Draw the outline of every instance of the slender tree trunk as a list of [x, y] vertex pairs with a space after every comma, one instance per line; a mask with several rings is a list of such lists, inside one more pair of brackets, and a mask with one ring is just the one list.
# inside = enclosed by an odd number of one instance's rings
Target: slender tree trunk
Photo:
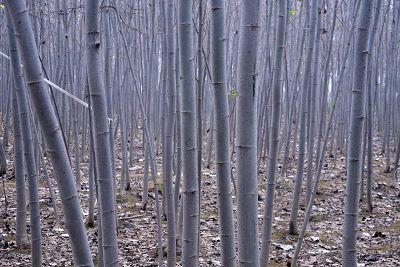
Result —
[[257, 101], [256, 96], [256, 61], [259, 26], [258, 24], [260, 0], [241, 2], [241, 21], [239, 31], [238, 80], [238, 92], [236, 120], [236, 128], [237, 138], [236, 142], [237, 162], [237, 186], [238, 190], [237, 194], [238, 212], [238, 244], [239, 266], [247, 266], [252, 267], [259, 266], [258, 208], [258, 197], [257, 160], [257, 134], [256, 105]]
[[99, 2], [96, 0], [86, 0], [86, 27], [87, 35], [86, 39], [87, 51], [87, 70], [90, 96], [93, 109], [94, 135], [94, 142], [96, 153], [96, 158], [99, 198], [99, 203], [101, 212], [100, 214], [102, 229], [101, 235], [102, 235], [104, 262], [104, 266], [118, 266], [118, 254], [116, 224], [116, 215], [114, 199], [114, 183], [110, 147], [110, 129], [108, 121], [105, 89], [102, 77], [101, 63], [101, 59], [99, 23]]
[[[110, 18], [109, 11], [110, 13], [110, 7], [106, 5], [110, 5], [109, 0], [101, 1], [103, 13], [102, 24], [103, 22], [104, 45], [103, 49], [104, 53], [104, 83], [106, 102], [106, 110], [108, 118], [112, 119], [108, 121], [109, 133], [109, 143], [110, 147], [109, 151], [111, 159], [111, 167], [112, 175], [111, 179], [115, 188], [116, 187], [115, 174], [115, 159], [114, 136], [114, 123], [113, 98], [113, 89], [111, 86], [111, 68], [112, 56], [110, 53], [112, 49], [111, 39]], [[97, 117], [94, 114], [95, 122]], [[97, 105], [93, 101], [93, 106]], [[113, 194], [113, 198], [115, 199], [115, 194]], [[100, 24], [99, 26], [98, 26], [100, 31]]]
[[183, 170], [183, 232], [182, 255], [182, 266], [198, 266], [198, 248], [199, 242], [198, 238], [199, 208], [198, 198], [199, 190], [197, 167], [197, 148], [196, 125], [196, 96], [195, 91], [192, 40], [193, 33], [192, 24], [192, 1], [179, 0], [179, 23], [180, 71], [182, 84], [181, 101], [182, 126]]
[[95, 189], [95, 179], [94, 175], [95, 169], [94, 171], [95, 165], [94, 167], [95, 163], [94, 161], [93, 152], [94, 147], [92, 144], [89, 151], [90, 155], [89, 156], [88, 179], [89, 192], [88, 201], [88, 216], [86, 221], [86, 225], [89, 227], [93, 227], [94, 225], [94, 221], [95, 197], [94, 193]]
[[313, 171], [314, 149], [315, 132], [316, 110], [316, 96], [319, 83], [319, 54], [321, 30], [321, 10], [320, 6], [317, 6], [317, 19], [315, 31], [314, 45], [313, 54], [314, 52], [313, 60], [312, 73], [309, 86], [311, 87], [309, 94], [309, 110], [308, 114], [309, 120], [309, 133], [307, 142], [307, 158], [306, 191], [306, 197], [305, 206], [307, 206], [311, 196], [313, 177]]
[[12, 100], [11, 97], [11, 93], [9, 92], [6, 97], [6, 106], [5, 113], [4, 128], [4, 132], [2, 145], [6, 148], [8, 144], [9, 134], [9, 129], [10, 111], [10, 105]]
[[[179, 206], [182, 206], [182, 201], [179, 201], [180, 199], [181, 180], [182, 174], [182, 143], [181, 132], [182, 134], [181, 127], [181, 107], [180, 102], [181, 96], [179, 76], [179, 48], [177, 44], [176, 46], [174, 64], [175, 69], [176, 93], [176, 105], [175, 109], [176, 117], [176, 166], [175, 185], [174, 190], [175, 212], [176, 227], [177, 237], [180, 241], [179, 234], [181, 231], [178, 226], [178, 222]], [[175, 37], [177, 43], [178, 40], [178, 28], [176, 28], [176, 32]]]
[[20, 60], [19, 57], [16, 40], [11, 24], [11, 20], [9, 18], [9, 38], [12, 68], [13, 68], [15, 89], [18, 103], [18, 109], [20, 113], [21, 126], [23, 145], [25, 164], [28, 179], [29, 199], [30, 222], [31, 242], [31, 257], [32, 255], [31, 264], [33, 266], [42, 266], [41, 243], [41, 233], [40, 216], [39, 203], [38, 182], [38, 178], [34, 152], [32, 132], [30, 125], [29, 110], [27, 94], [23, 79]]
[[[200, 240], [200, 219], [201, 195], [202, 173], [202, 143], [203, 139], [202, 124], [202, 116], [203, 94], [203, 81], [202, 77], [203, 67], [202, 53], [203, 37], [203, 0], [198, 0], [198, 9], [197, 46], [197, 56], [196, 87], [196, 107], [197, 141], [197, 176], [199, 189], [198, 194], [199, 215], [198, 218], [198, 240]], [[200, 249], [198, 245], [198, 252]]]
[[13, 118], [14, 142], [14, 163], [15, 167], [16, 189], [17, 206], [16, 221], [16, 244], [17, 248], [21, 248], [27, 241], [26, 218], [26, 208], [25, 185], [25, 173], [24, 169], [22, 136], [21, 133], [20, 122], [18, 108], [18, 104], [16, 96], [16, 90], [13, 90], [12, 106]]
[[167, 51], [167, 78], [168, 98], [169, 102], [168, 104], [165, 140], [165, 175], [164, 186], [165, 190], [164, 194], [166, 197], [166, 212], [168, 227], [168, 266], [172, 267], [175, 266], [176, 258], [176, 231], [175, 222], [176, 218], [173, 185], [173, 157], [174, 153], [173, 149], [175, 112], [176, 104], [174, 63], [175, 59], [174, 36], [174, 9], [173, 0], [169, 0], [167, 4]]
[[[16, 215], [16, 244], [17, 248], [21, 248], [27, 241], [26, 216], [26, 207], [25, 184], [25, 174], [23, 152], [23, 141], [21, 132], [20, 119], [18, 104], [16, 93], [17, 89], [12, 89], [12, 115], [13, 119], [14, 141], [14, 163], [16, 183], [17, 212]], [[17, 57], [17, 51], [12, 51], [12, 49], [16, 49], [12, 26], [8, 15], [8, 31], [10, 43], [10, 55], [13, 56], [13, 52]], [[17, 77], [13, 79], [22, 79], [22, 77]], [[15, 81], [12, 85], [16, 86]], [[12, 43], [14, 43], [14, 47], [13, 48]]]
[[351, 106], [351, 110], [349, 150], [347, 161], [348, 163], [345, 208], [343, 231], [342, 250], [342, 265], [348, 267], [357, 266], [357, 224], [359, 208], [359, 186], [361, 174], [361, 161], [362, 139], [364, 115], [364, 101], [366, 68], [368, 41], [368, 36], [370, 21], [370, 16], [372, 9], [372, 1], [365, 0], [361, 0], [361, 7], [356, 36], [355, 53], [355, 63], [353, 77], [353, 84]]
[[311, 83], [311, 79], [310, 79], [314, 46], [315, 35], [317, 20], [318, 13], [319, 0], [312, 0], [311, 3], [310, 16], [309, 14], [310, 19], [308, 24], [310, 25], [310, 30], [308, 38], [308, 44], [302, 88], [303, 91], [302, 94], [300, 122], [299, 131], [300, 129], [299, 140], [298, 157], [297, 166], [297, 170], [295, 184], [293, 194], [293, 198], [291, 210], [290, 215], [289, 230], [290, 234], [297, 234], [297, 224], [298, 212], [300, 201], [301, 187], [303, 178], [304, 162], [305, 153], [306, 133], [306, 114], [308, 109], [307, 106], [307, 101], [309, 93], [309, 88]]
[[209, 168], [210, 168], [212, 158], [213, 154], [213, 148], [212, 150], [214, 138], [214, 122], [215, 118], [214, 113], [214, 105], [211, 109], [210, 114], [210, 118], [207, 141], [206, 146], [207, 150], [206, 167]]
[[367, 140], [364, 141], [367, 142], [367, 178], [366, 187], [367, 211], [372, 212], [372, 190], [373, 168], [373, 123], [374, 119], [372, 97], [372, 71], [373, 57], [372, 59], [373, 46], [378, 24], [379, 20], [379, 16], [381, 5], [381, 0], [376, 0], [375, 2], [374, 17], [371, 30], [368, 41], [368, 47], [367, 70], [367, 125], [366, 123], [367, 131]]
[[283, 84], [281, 79], [283, 55], [284, 55], [286, 23], [286, 2], [281, 0], [277, 4], [276, 24], [277, 26], [275, 35], [276, 45], [275, 43], [274, 61], [272, 91], [272, 118], [270, 136], [270, 141], [268, 161], [266, 194], [264, 204], [263, 231], [263, 235], [261, 247], [261, 251], [260, 266], [269, 266], [269, 257], [271, 238], [273, 213], [276, 179], [279, 143], [279, 138], [281, 110], [281, 93]]
[[225, 34], [224, 0], [213, 0], [210, 2], [211, 16], [211, 56], [212, 82], [214, 89], [214, 102], [216, 127], [215, 131], [216, 137], [216, 170], [218, 193], [219, 217], [221, 248], [221, 262], [222, 266], [236, 266], [235, 238], [233, 220], [232, 198], [231, 175], [231, 169], [229, 147], [229, 112], [225, 73]]

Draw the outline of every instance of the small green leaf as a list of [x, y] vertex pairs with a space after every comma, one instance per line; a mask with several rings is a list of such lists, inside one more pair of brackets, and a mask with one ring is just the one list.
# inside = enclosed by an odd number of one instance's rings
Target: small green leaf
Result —
[[297, 11], [295, 10], [290, 10], [289, 13], [291, 16], [295, 16], [297, 13]]
[[231, 89], [231, 93], [233, 97], [237, 97], [238, 96], [238, 92], [232, 87]]

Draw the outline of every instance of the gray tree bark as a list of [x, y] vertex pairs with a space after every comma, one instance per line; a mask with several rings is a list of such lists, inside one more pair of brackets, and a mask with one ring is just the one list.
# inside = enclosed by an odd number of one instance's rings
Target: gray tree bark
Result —
[[118, 254], [116, 224], [116, 215], [114, 197], [115, 192], [114, 189], [113, 169], [110, 148], [110, 128], [108, 122], [106, 98], [105, 89], [102, 77], [101, 50], [99, 23], [99, 1], [95, 0], [86, 0], [86, 22], [87, 70], [90, 96], [93, 109], [94, 135], [94, 142], [96, 154], [97, 175], [100, 211], [100, 215], [102, 228], [102, 241], [104, 261], [104, 266], [118, 266]]
[[181, 96], [182, 146], [183, 170], [183, 231], [182, 254], [182, 266], [198, 266], [198, 247], [199, 245], [198, 234], [199, 198], [198, 200], [199, 190], [197, 166], [196, 107], [196, 99], [194, 79], [193, 49], [192, 38], [193, 34], [192, 19], [192, 1], [180, 0], [178, 17], [180, 56], [180, 70], [182, 86]]
[[256, 94], [256, 79], [257, 75], [256, 62], [259, 26], [258, 24], [260, 1], [258, 0], [246, 1], [241, 3], [241, 19], [239, 31], [238, 77], [238, 91], [236, 115], [236, 128], [237, 138], [236, 142], [237, 162], [237, 178], [238, 244], [239, 266], [247, 266], [252, 267], [259, 266], [258, 208], [258, 190], [257, 167], [257, 121], [256, 117], [257, 113], [256, 108], [257, 103]]
[[226, 36], [225, 31], [224, 0], [212, 0], [210, 3], [211, 15], [211, 80], [214, 90], [214, 100], [215, 118], [216, 126], [215, 130], [216, 140], [216, 148], [215, 152], [216, 156], [216, 174], [218, 191], [219, 219], [219, 228], [221, 244], [221, 262], [222, 266], [236, 266], [235, 237], [233, 221], [232, 196], [231, 175], [231, 169], [229, 147], [229, 114], [228, 99], [226, 86], [225, 67], [225, 42]]
[[175, 222], [176, 218], [173, 184], [173, 157], [174, 153], [173, 149], [175, 112], [176, 105], [175, 82], [174, 64], [175, 60], [174, 33], [174, 5], [173, 0], [169, 0], [167, 3], [167, 51], [167, 77], [168, 99], [169, 100], [167, 114], [167, 121], [165, 139], [166, 137], [165, 144], [165, 177], [164, 184], [166, 200], [166, 211], [168, 234], [168, 266], [172, 267], [175, 266], [176, 258], [176, 229]]
[[366, 68], [368, 41], [368, 37], [370, 22], [370, 16], [372, 9], [372, 1], [366, 0], [361, 0], [360, 15], [357, 24], [355, 51], [355, 61], [353, 77], [350, 122], [349, 149], [347, 157], [347, 177], [344, 222], [343, 229], [342, 252], [342, 265], [348, 267], [357, 266], [357, 224], [359, 208], [359, 188], [361, 173], [361, 161], [362, 139], [364, 115], [364, 103]]
[[367, 140], [364, 141], [367, 143], [367, 182], [366, 187], [367, 211], [372, 212], [372, 190], [373, 168], [373, 121], [374, 116], [373, 114], [372, 91], [372, 71], [373, 57], [372, 59], [373, 46], [378, 24], [379, 20], [379, 15], [381, 4], [381, 0], [375, 0], [374, 17], [371, 29], [371, 33], [369, 34], [368, 45], [367, 71], [367, 120], [366, 124], [367, 130]]
[[[26, 218], [26, 207], [25, 184], [25, 174], [23, 152], [23, 142], [20, 123], [20, 118], [16, 93], [17, 89], [12, 89], [12, 115], [13, 119], [14, 141], [14, 166], [15, 170], [17, 202], [16, 225], [16, 244], [17, 248], [21, 248], [27, 241]], [[17, 55], [16, 48], [14, 33], [9, 15], [8, 18], [8, 31], [9, 37], [10, 55], [14, 55], [14, 60]], [[22, 77], [17, 77], [13, 80], [21, 79], [22, 81]], [[12, 85], [16, 86], [15, 81]]]
[[268, 266], [272, 231], [272, 225], [275, 191], [277, 167], [279, 143], [279, 137], [281, 113], [281, 93], [283, 85], [281, 79], [283, 55], [284, 55], [286, 23], [286, 1], [280, 0], [277, 4], [276, 27], [275, 37], [276, 41], [274, 55], [274, 61], [272, 91], [272, 116], [270, 136], [269, 141], [270, 139], [267, 173], [267, 181], [266, 194], [264, 202], [263, 230], [261, 250], [260, 266]]
[[18, 105], [18, 109], [20, 113], [21, 127], [25, 165], [28, 179], [29, 200], [31, 243], [31, 266], [42, 266], [41, 243], [41, 233], [40, 216], [39, 203], [38, 182], [38, 178], [35, 160], [32, 132], [30, 125], [29, 110], [27, 92], [24, 84], [19, 56], [17, 49], [17, 44], [11, 24], [9, 26], [9, 40], [14, 81]]
[[14, 139], [14, 161], [15, 167], [16, 189], [17, 206], [16, 221], [16, 244], [17, 248], [21, 248], [27, 241], [26, 220], [26, 208], [25, 185], [25, 173], [24, 169], [22, 139], [19, 116], [18, 107], [18, 103], [16, 97], [16, 93], [14, 89], [12, 95], [13, 93], [12, 103]]

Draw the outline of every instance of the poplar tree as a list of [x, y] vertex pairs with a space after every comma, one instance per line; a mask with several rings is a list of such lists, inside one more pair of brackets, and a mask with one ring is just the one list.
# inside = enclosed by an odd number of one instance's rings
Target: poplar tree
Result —
[[235, 238], [233, 220], [232, 195], [231, 176], [231, 168], [229, 148], [229, 111], [225, 71], [226, 67], [225, 52], [225, 45], [226, 35], [225, 30], [224, 1], [220, 0], [210, 0], [211, 18], [211, 67], [212, 71], [211, 76], [211, 80], [214, 90], [214, 99], [215, 121], [216, 149], [215, 153], [216, 173], [218, 192], [218, 198], [221, 248], [221, 264], [224, 266], [234, 266], [236, 263]]
[[192, 35], [193, 37], [192, 5], [192, 1], [179, 0], [178, 22], [179, 38], [179, 50], [181, 85], [181, 113], [182, 135], [183, 182], [183, 219], [182, 266], [198, 266], [198, 253], [199, 237], [198, 233], [199, 215], [199, 190], [197, 166], [196, 105], [196, 94], [195, 89]]
[[259, 266], [258, 205], [258, 188], [257, 165], [257, 136], [256, 107], [257, 103], [256, 94], [256, 82], [257, 76], [256, 63], [259, 26], [259, 10], [260, 0], [242, 1], [240, 10], [241, 18], [239, 32], [238, 77], [238, 93], [236, 111], [236, 138], [237, 168], [237, 201], [238, 205], [237, 209], [238, 215], [238, 256], [239, 266], [247, 266], [252, 267]]
[[281, 108], [281, 95], [283, 84], [281, 79], [285, 42], [286, 20], [286, 5], [285, 1], [278, 1], [277, 6], [275, 40], [276, 40], [274, 55], [274, 61], [272, 89], [272, 115], [269, 151], [267, 177], [267, 183], [266, 194], [264, 202], [263, 231], [263, 235], [261, 247], [261, 251], [260, 266], [268, 266], [269, 262], [269, 255], [270, 249], [273, 213], [274, 202], [276, 181], [277, 164], [278, 160], [279, 139]]
[[357, 24], [355, 51], [355, 61], [352, 85], [351, 112], [350, 119], [349, 151], [347, 157], [347, 176], [344, 221], [343, 228], [342, 251], [342, 265], [348, 267], [357, 266], [357, 225], [359, 209], [359, 193], [361, 174], [361, 160], [363, 136], [364, 108], [364, 102], [366, 83], [367, 49], [368, 49], [368, 38], [370, 23], [370, 17], [372, 10], [372, 1], [366, 0], [361, 0], [360, 15]]
[[93, 109], [93, 123], [94, 127], [93, 132], [96, 158], [98, 191], [99, 199], [101, 227], [102, 243], [104, 266], [118, 266], [118, 253], [116, 223], [116, 215], [114, 199], [115, 190], [114, 189], [113, 170], [110, 149], [110, 128], [107, 113], [107, 107], [104, 83], [102, 78], [101, 61], [101, 50], [99, 16], [99, 1], [95, 0], [87, 0], [85, 16], [86, 20], [87, 69], [90, 99]]

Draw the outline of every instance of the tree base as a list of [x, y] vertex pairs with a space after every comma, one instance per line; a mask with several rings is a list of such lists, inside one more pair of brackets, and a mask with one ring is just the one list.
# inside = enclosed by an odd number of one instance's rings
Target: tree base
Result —
[[289, 227], [289, 234], [292, 235], [298, 235], [298, 232], [296, 223], [292, 222], [290, 222]]

